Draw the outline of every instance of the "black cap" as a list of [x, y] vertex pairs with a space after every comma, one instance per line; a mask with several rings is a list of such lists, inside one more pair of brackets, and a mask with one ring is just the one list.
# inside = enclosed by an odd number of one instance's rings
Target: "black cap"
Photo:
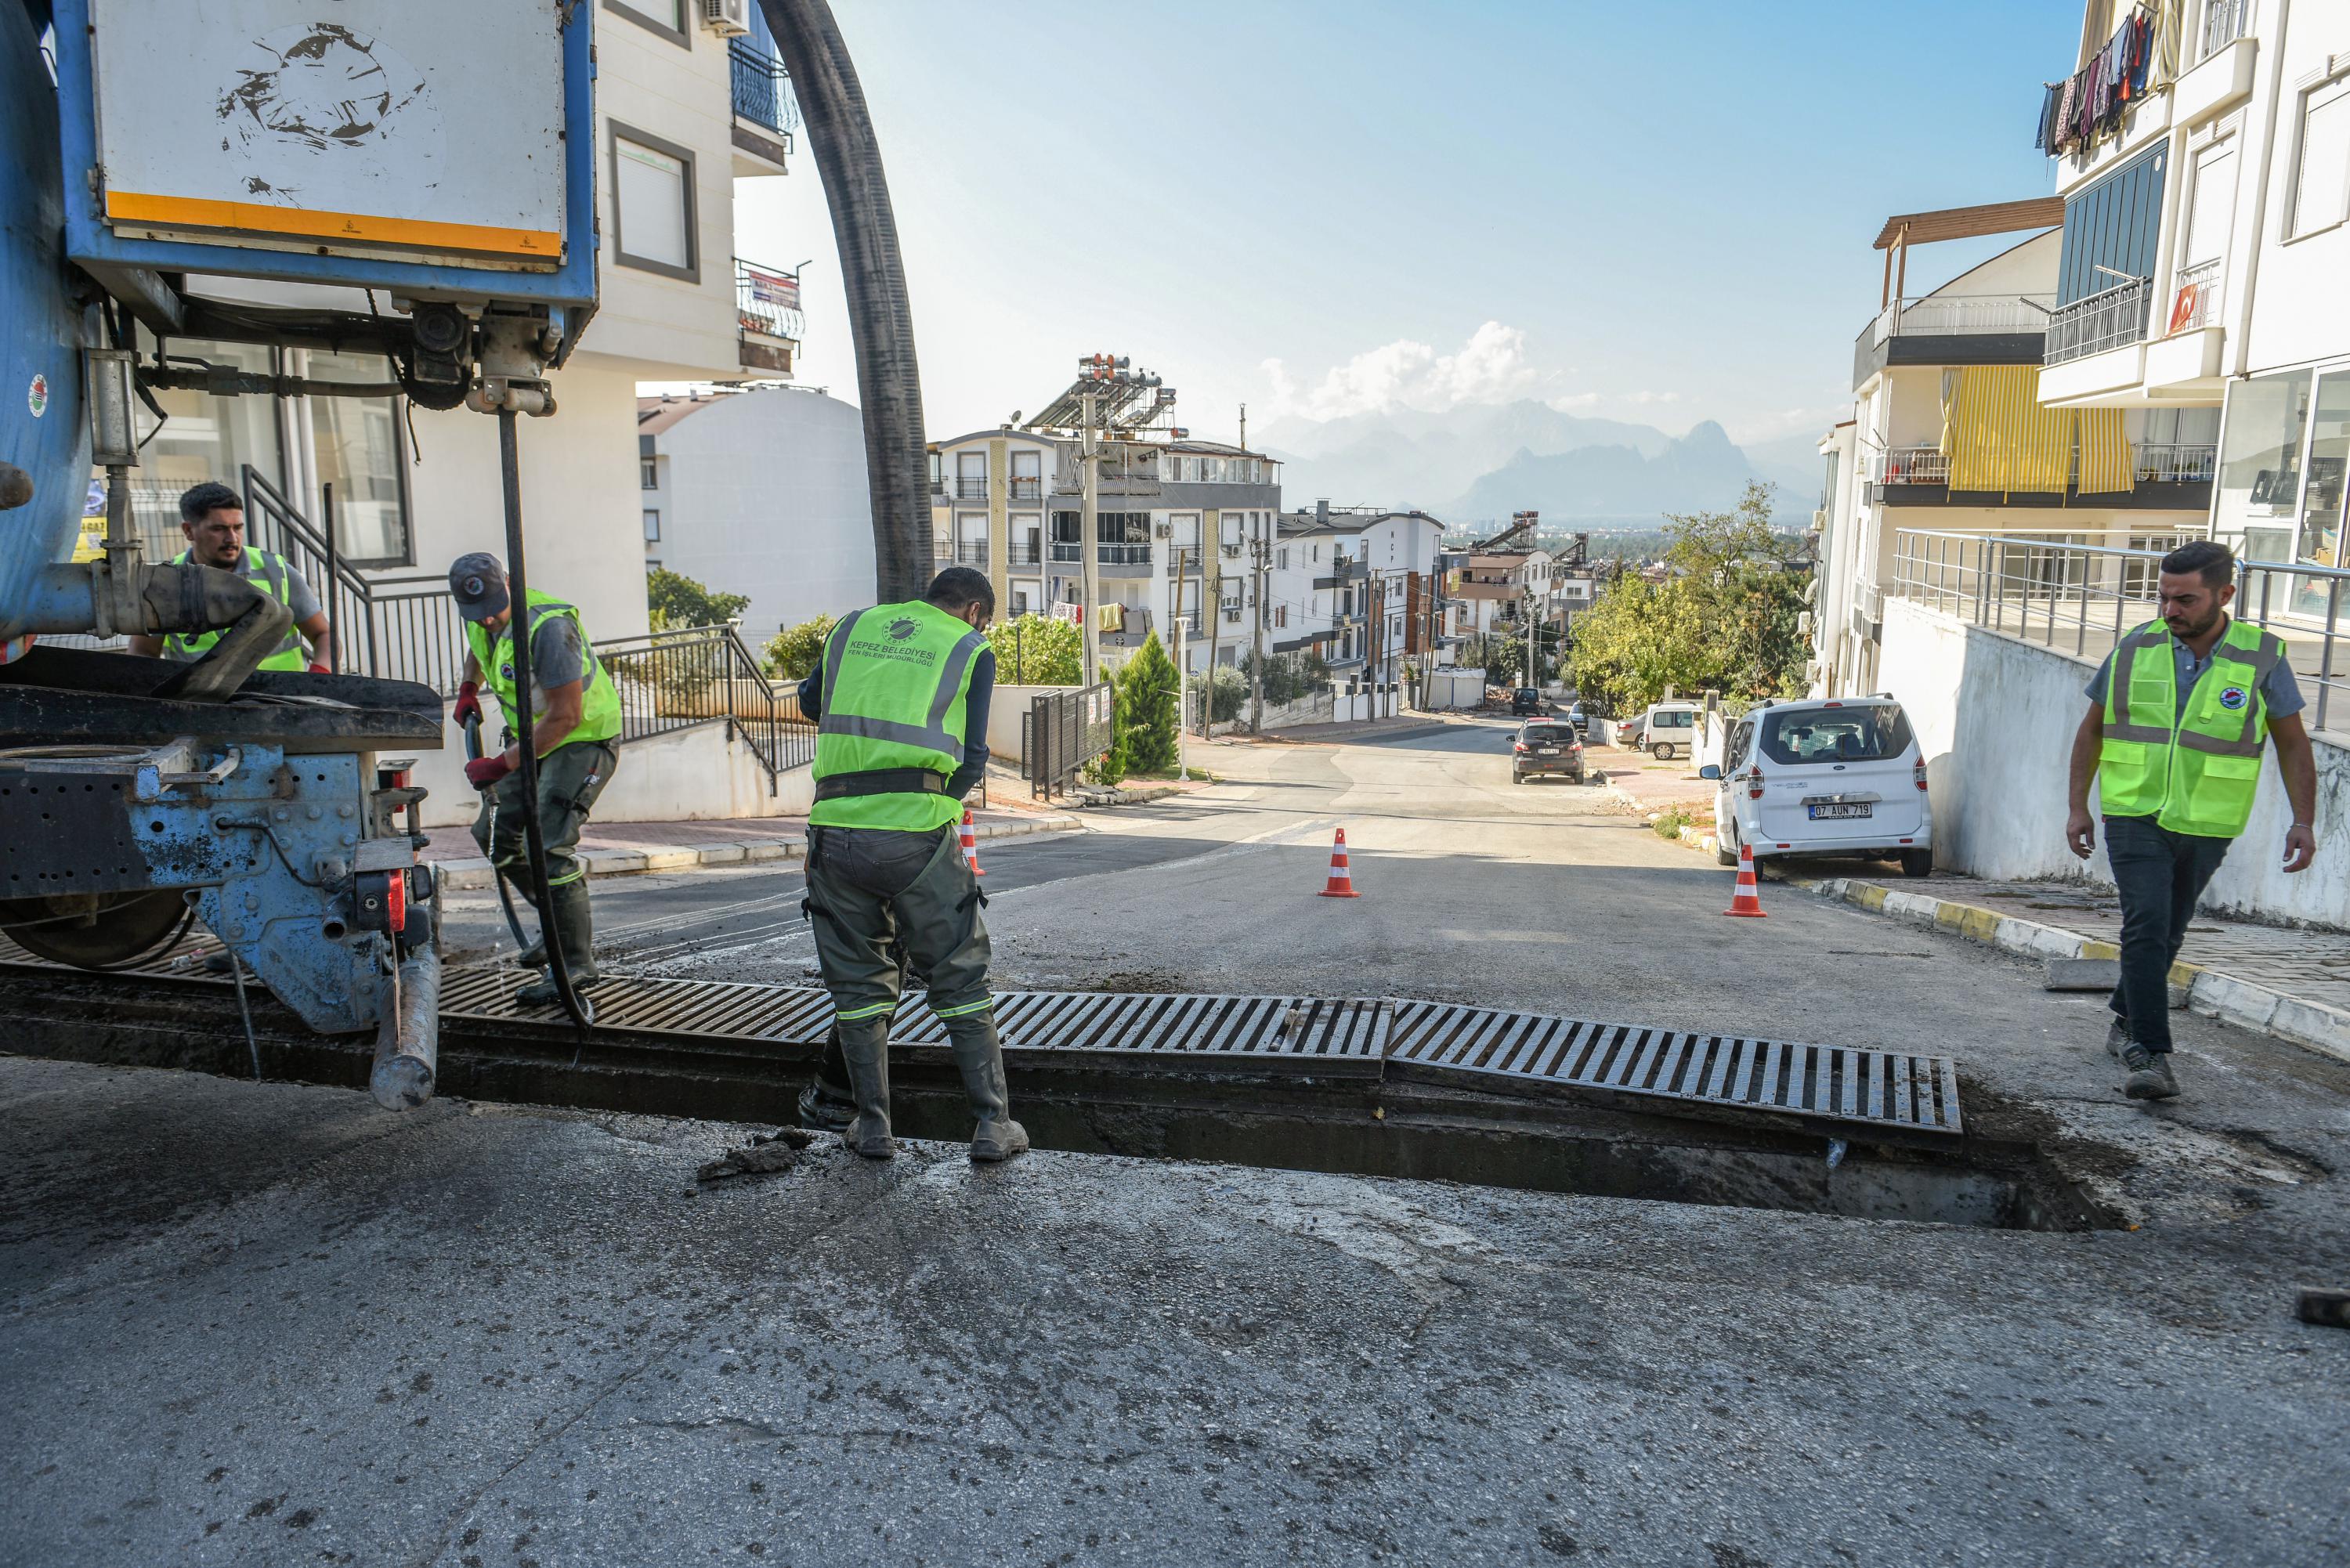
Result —
[[507, 609], [510, 599], [502, 563], [494, 556], [485, 552], [473, 552], [457, 558], [449, 572], [450, 588], [462, 616], [469, 621], [481, 622]]

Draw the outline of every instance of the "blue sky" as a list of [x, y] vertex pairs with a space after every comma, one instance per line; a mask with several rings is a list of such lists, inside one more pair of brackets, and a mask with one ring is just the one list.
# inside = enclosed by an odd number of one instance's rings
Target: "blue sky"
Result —
[[[1574, 412], [1650, 422], [1674, 433], [1715, 418], [1743, 441], [1808, 432], [1849, 396], [1850, 340], [1877, 305], [1882, 259], [1867, 244], [1887, 213], [2048, 194], [2054, 171], [2030, 144], [2042, 82], [2071, 67], [2081, 10], [2060, 0], [1968, 0], [1968, 4], [1517, 4], [1197, 0], [1181, 7], [1062, 9], [939, 0], [834, 0], [877, 122], [907, 259], [931, 432], [953, 435], [1042, 405], [1092, 350], [1125, 352], [1180, 389], [1179, 416], [1199, 435], [1231, 439], [1243, 400], [1257, 433], [1275, 418], [1534, 396]], [[803, 382], [857, 395], [837, 265], [814, 158], [804, 146], [789, 177], [738, 184], [738, 243], [745, 255], [788, 266], [810, 255]], [[2005, 242], [1957, 242], [1913, 253], [1910, 292], [1939, 283]]]

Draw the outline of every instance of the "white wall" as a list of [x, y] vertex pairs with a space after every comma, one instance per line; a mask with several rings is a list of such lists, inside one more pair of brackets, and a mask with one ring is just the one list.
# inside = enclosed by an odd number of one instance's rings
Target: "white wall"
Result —
[[[629, 743], [620, 748], [619, 766], [594, 809], [593, 819], [607, 822], [661, 822], [805, 815], [813, 801], [813, 774], [805, 766], [782, 774], [771, 795], [767, 774], [745, 742], [729, 739], [725, 724], [714, 722]], [[471, 825], [479, 812], [479, 795], [463, 779], [464, 753], [462, 731], [451, 725], [442, 751], [420, 753], [411, 777], [431, 792], [422, 810], [426, 827]]]
[[[2275, 38], [2273, 1], [2259, 7], [2253, 88], [2238, 164], [2239, 181], [2222, 309], [2235, 337], [2245, 273], [2254, 255], [2248, 235], [2257, 213], [2261, 237], [2251, 296], [2249, 328], [2241, 346], [2230, 344], [2226, 369], [2251, 371], [2350, 354], [2350, 294], [2342, 282], [2350, 273], [2350, 223], [2289, 240], [2288, 226], [2300, 139], [2300, 91], [2309, 78], [2324, 77], [2329, 64], [2350, 57], [2350, 7], [2302, 0], [2292, 6], [2284, 38]], [[2259, 203], [2261, 138], [2272, 91], [2275, 93], [2275, 139], [2267, 148], [2265, 206]]]
[[[1993, 878], [2085, 877], [2109, 886], [2112, 879], [2101, 852], [2085, 864], [2064, 846], [2067, 771], [2072, 738], [2088, 706], [2084, 691], [2094, 664], [1960, 623], [1908, 600], [1887, 600], [1880, 683], [1904, 704], [1929, 762], [1935, 857], [1940, 867]], [[2277, 769], [2265, 766], [2251, 821], [2210, 886], [2202, 907], [2211, 912], [2350, 927], [2350, 752], [2320, 740], [2315, 745], [2319, 773], [2318, 861], [2310, 870], [2289, 877], [2276, 868], [2290, 813]]]
[[754, 649], [780, 629], [819, 615], [836, 615], [874, 602], [875, 561], [861, 412], [855, 406], [819, 393], [775, 389], [711, 399], [654, 439], [663, 463], [660, 545], [635, 552], [717, 590], [750, 595], [743, 632]]

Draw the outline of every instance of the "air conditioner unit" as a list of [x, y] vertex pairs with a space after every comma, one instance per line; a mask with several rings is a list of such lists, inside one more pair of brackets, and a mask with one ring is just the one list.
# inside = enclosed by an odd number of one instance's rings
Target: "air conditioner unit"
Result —
[[702, 23], [707, 29], [717, 36], [727, 37], [747, 35], [750, 31], [748, 17], [749, 0], [700, 0]]
[[1171, 523], [1165, 521], [1160, 521], [1154, 524], [1153, 530], [1154, 536], [1160, 539], [1167, 539], [1171, 537]]

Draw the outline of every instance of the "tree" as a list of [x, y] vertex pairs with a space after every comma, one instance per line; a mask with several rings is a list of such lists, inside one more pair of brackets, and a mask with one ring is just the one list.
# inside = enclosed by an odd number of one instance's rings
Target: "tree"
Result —
[[826, 642], [836, 623], [835, 617], [819, 616], [781, 631], [766, 644], [763, 651], [763, 664], [769, 677], [797, 681], [814, 673], [821, 662]]
[[749, 596], [713, 592], [698, 581], [666, 569], [656, 569], [646, 576], [647, 596], [650, 625], [654, 631], [725, 626], [750, 604]]
[[1083, 650], [1083, 631], [1074, 622], [1032, 614], [993, 626], [987, 634], [996, 655], [998, 682], [1007, 684], [1073, 686], [1079, 684]]
[[1619, 713], [1635, 713], [1662, 697], [1668, 684], [1682, 693], [1714, 688], [1733, 703], [1800, 693], [1805, 649], [1798, 627], [1806, 574], [1783, 566], [1794, 545], [1772, 529], [1769, 486], [1751, 482], [1737, 506], [1730, 512], [1669, 515], [1663, 576], [1656, 582], [1638, 573], [1623, 573], [1575, 622], [1575, 645], [1569, 661], [1578, 692], [1610, 702]]
[[1117, 676], [1125, 716], [1128, 759], [1134, 773], [1156, 775], [1174, 772], [1179, 763], [1180, 698], [1178, 671], [1153, 631]]

